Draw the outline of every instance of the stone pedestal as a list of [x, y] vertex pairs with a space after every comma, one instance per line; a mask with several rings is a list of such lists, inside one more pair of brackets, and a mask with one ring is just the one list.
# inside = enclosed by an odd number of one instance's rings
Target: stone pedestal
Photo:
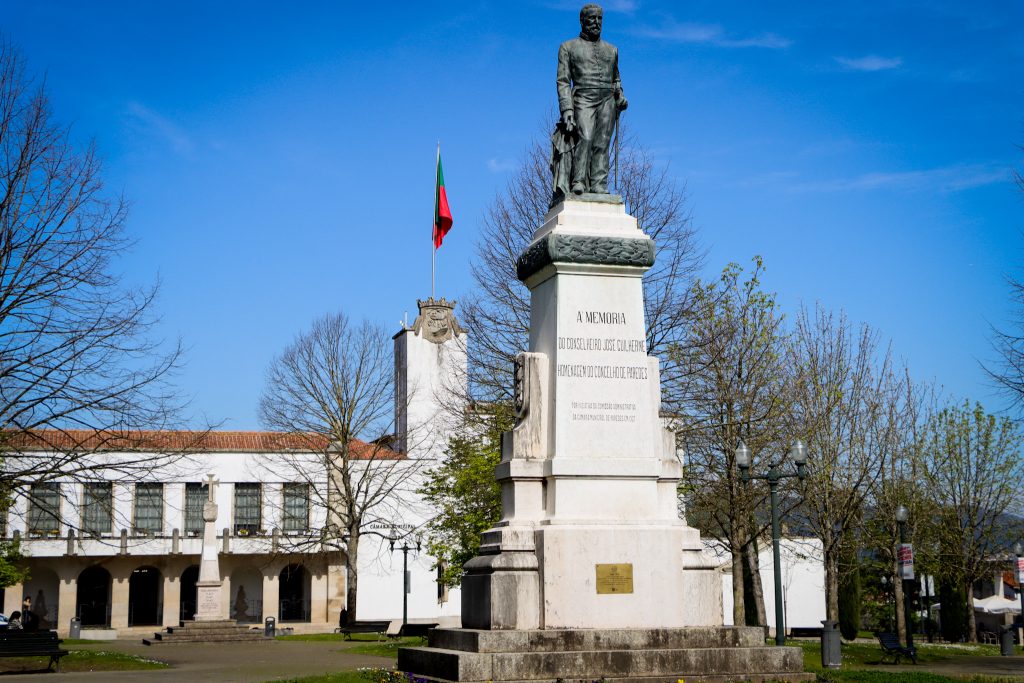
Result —
[[706, 683], [788, 681], [814, 681], [814, 674], [802, 673], [802, 651], [798, 648], [764, 647], [762, 629], [743, 627], [693, 627], [682, 629], [639, 629], [492, 631], [461, 629], [436, 629], [429, 633], [428, 647], [399, 649], [398, 670], [413, 672], [431, 682], [482, 683], [496, 681], [510, 681], [538, 683], [591, 683], [602, 680], [612, 683], [641, 680], [650, 683]]
[[643, 677], [647, 680], [728, 680], [721, 675], [802, 680], [799, 649], [764, 647], [761, 629], [722, 629], [721, 580], [697, 533], [679, 517], [676, 491], [681, 473], [674, 436], [661, 422], [659, 362], [647, 355], [642, 276], [654, 262], [654, 245], [615, 197], [595, 196], [554, 206], [517, 264], [518, 276], [531, 291], [530, 351], [516, 357], [516, 427], [502, 438], [502, 460], [495, 473], [502, 490], [502, 520], [483, 535], [480, 555], [467, 563], [462, 588], [462, 630], [433, 632], [429, 647], [400, 650], [399, 669], [437, 680], [465, 681], [586, 680]]
[[[484, 535], [480, 556], [469, 562], [463, 588], [463, 626], [482, 629], [671, 628], [722, 623], [720, 602], [706, 597], [720, 595], [720, 579], [704, 553], [699, 534], [678, 517], [676, 488], [680, 473], [673, 434], [661, 426], [659, 360], [647, 355], [642, 276], [654, 261], [654, 245], [616, 200], [567, 201], [553, 209], [518, 262], [518, 274], [531, 291], [530, 351], [516, 358], [517, 426], [504, 438], [502, 462], [497, 471], [503, 494], [503, 520]], [[631, 585], [604, 586], [600, 577], [606, 572], [630, 573]]]

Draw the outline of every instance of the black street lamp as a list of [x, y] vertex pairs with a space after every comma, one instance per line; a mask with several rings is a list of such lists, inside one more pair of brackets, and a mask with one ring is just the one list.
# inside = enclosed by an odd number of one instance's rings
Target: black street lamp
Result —
[[[901, 566], [900, 573], [902, 581], [906, 638], [906, 647], [909, 650], [914, 648], [913, 637], [912, 618], [910, 588], [912, 579], [909, 580], [903, 576], [903, 567]], [[900, 505], [895, 512], [895, 517], [898, 523], [899, 537], [899, 541], [902, 546], [906, 544], [906, 523], [909, 517], [909, 512], [905, 506]], [[907, 560], [901, 558], [901, 564]]]
[[807, 448], [799, 438], [791, 448], [789, 454], [797, 468], [796, 473], [784, 473], [780, 470], [782, 459], [770, 462], [767, 475], [750, 475], [751, 451], [741, 439], [735, 451], [736, 462], [740, 469], [742, 479], [746, 484], [752, 479], [764, 480], [769, 484], [772, 521], [776, 631], [776, 645], [785, 645], [785, 622], [782, 593], [780, 547], [780, 523], [777, 491], [779, 482], [784, 478], [798, 477], [802, 482], [806, 476]]
[[1022, 567], [1022, 558], [1024, 558], [1024, 545], [1019, 541], [1015, 543], [1013, 550], [1016, 556], [1017, 564], [1015, 569], [1016, 573], [1016, 577], [1018, 584], [1018, 590], [1020, 595], [1021, 607], [1021, 615], [1019, 623], [1024, 625], [1024, 580], [1024, 567]]
[[[408, 618], [407, 616], [408, 612], [407, 605], [408, 595], [411, 591], [411, 584], [407, 567], [407, 562], [408, 554], [412, 549], [418, 553], [421, 549], [421, 540], [417, 537], [415, 547], [409, 545], [407, 536], [403, 541], [403, 545], [397, 548], [403, 552], [403, 617], [402, 621], [403, 629], [407, 624]], [[396, 542], [398, 540], [396, 529], [392, 529], [389, 539], [390, 551], [394, 553]]]

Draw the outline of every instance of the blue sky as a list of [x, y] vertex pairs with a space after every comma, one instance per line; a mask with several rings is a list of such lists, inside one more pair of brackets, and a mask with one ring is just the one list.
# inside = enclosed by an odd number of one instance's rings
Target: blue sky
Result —
[[[160, 334], [183, 339], [189, 354], [178, 381], [195, 414], [237, 429], [258, 429], [257, 404], [268, 362], [314, 317], [335, 310], [379, 321], [390, 330], [428, 294], [435, 145], [440, 139], [455, 227], [438, 254], [438, 294], [457, 298], [471, 287], [469, 269], [479, 219], [555, 106], [554, 71], [558, 43], [577, 34], [579, 2], [352, 3], [40, 2], [4, 3], [0, 29], [21, 51], [33, 75], [46, 78], [55, 116], [82, 142], [94, 141], [105, 162], [107, 185], [132, 201], [129, 231], [138, 244], [121, 264], [129, 283], [162, 282]], [[1024, 198], [1012, 185], [1011, 172], [1024, 167], [1024, 95], [1022, 83], [1024, 5], [1018, 2], [666, 2], [617, 0], [606, 4], [604, 37], [618, 46], [630, 128], [688, 191], [691, 211], [708, 256], [705, 276], [760, 253], [768, 267], [764, 282], [787, 311], [816, 301], [877, 327], [918, 378], [938, 380], [950, 394], [1001, 407], [976, 360], [989, 357], [989, 325], [1011, 317], [1004, 277], [1024, 274]]]

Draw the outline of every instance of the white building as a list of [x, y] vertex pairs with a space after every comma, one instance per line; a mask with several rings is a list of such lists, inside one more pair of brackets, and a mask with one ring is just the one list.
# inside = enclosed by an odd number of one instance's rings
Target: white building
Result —
[[[269, 432], [151, 432], [112, 436], [70, 431], [41, 433], [19, 444], [22, 458], [56, 459], [60, 453], [98, 450], [94, 458], [125, 465], [122, 470], [102, 468], [92, 482], [69, 476], [33, 485], [16, 496], [0, 533], [20, 540], [31, 578], [2, 592], [4, 613], [20, 610], [23, 596], [30, 596], [42, 625], [66, 635], [75, 616], [92, 637], [112, 637], [151, 632], [191, 617], [195, 609], [207, 474], [216, 478], [217, 522], [223, 617], [259, 624], [268, 615], [299, 630], [329, 630], [337, 625], [346, 594], [344, 551], [324, 542], [326, 480], [325, 464], [295, 440]], [[422, 467], [442, 454], [452, 423], [452, 399], [465, 395], [466, 337], [453, 316], [454, 301], [419, 301], [420, 316], [395, 336], [396, 374], [396, 421], [401, 433], [395, 450], [383, 454], [399, 467]], [[360, 541], [358, 617], [362, 619], [400, 618], [403, 595], [402, 552], [389, 549], [388, 537], [397, 531], [415, 545], [415, 536], [431, 513], [411, 498], [399, 496], [388, 505], [388, 521], [376, 523]], [[439, 592], [430, 557], [410, 552], [409, 619], [431, 619], [459, 613], [459, 597]], [[355, 447], [380, 456], [380, 447], [359, 443]]]
[[[808, 538], [782, 538], [780, 542], [780, 557], [784, 616], [787, 629], [820, 629], [826, 617], [825, 576], [822, 545], [820, 539]], [[775, 615], [773, 550], [770, 540], [759, 545], [759, 570], [763, 591], [767, 622], [774, 633]], [[722, 560], [720, 567], [722, 574], [722, 600], [725, 625], [733, 625], [733, 580], [731, 563], [728, 553], [719, 545], [709, 542], [708, 549]]]

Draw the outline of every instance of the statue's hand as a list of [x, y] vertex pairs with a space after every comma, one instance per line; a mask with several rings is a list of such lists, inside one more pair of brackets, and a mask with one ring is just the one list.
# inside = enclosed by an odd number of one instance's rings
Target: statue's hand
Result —
[[618, 101], [618, 107], [620, 111], [625, 111], [628, 107], [628, 101], [626, 97], [620, 91]]
[[567, 130], [571, 133], [575, 128], [576, 124], [575, 123], [574, 111], [570, 109], [563, 112], [562, 116], [562, 120]]

